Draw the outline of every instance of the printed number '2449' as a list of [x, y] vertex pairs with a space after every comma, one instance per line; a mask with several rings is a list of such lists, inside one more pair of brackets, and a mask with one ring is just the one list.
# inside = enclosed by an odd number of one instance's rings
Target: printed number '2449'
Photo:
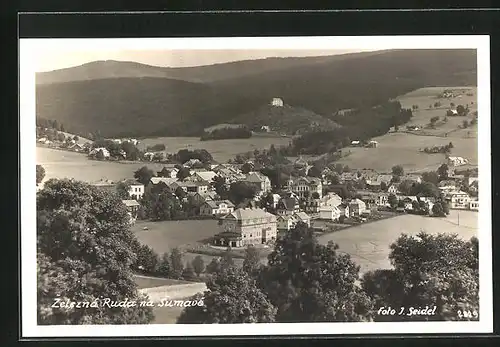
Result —
[[458, 317], [462, 319], [477, 319], [479, 316], [477, 311], [475, 310], [458, 310], [457, 313]]

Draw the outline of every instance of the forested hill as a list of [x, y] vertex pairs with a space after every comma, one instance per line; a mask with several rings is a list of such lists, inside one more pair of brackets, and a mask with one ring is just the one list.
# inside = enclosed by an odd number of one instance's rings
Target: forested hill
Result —
[[257, 108], [251, 112], [240, 115], [231, 121], [234, 123], [247, 125], [252, 131], [260, 131], [263, 126], [269, 127], [271, 131], [292, 135], [297, 135], [311, 131], [324, 130], [331, 130], [337, 128], [339, 125], [331, 120], [306, 109], [285, 104], [283, 107], [276, 107], [268, 104]]
[[204, 66], [175, 68], [154, 66], [134, 62], [109, 60], [92, 62], [73, 67], [50, 71], [36, 73], [36, 84], [47, 84], [115, 78], [151, 77], [166, 78], [195, 82], [207, 83], [262, 73], [306, 65], [311, 65], [344, 60], [354, 57], [368, 56], [379, 54], [384, 51], [353, 53], [330, 56], [306, 57], [272, 58], [238, 61]]
[[[280, 58], [280, 66], [248, 69], [244, 75], [224, 71], [234, 71], [235, 63], [221, 64], [210, 66], [225, 77], [215, 81], [200, 83], [162, 77], [138, 77], [95, 79], [72, 82], [37, 85], [37, 117], [56, 120], [65, 125], [69, 131], [85, 136], [98, 132], [104, 136], [200, 136], [205, 128], [215, 124], [227, 123], [236, 118], [242, 122], [241, 115], [250, 115], [263, 105], [267, 105], [273, 97], [281, 97], [286, 104], [305, 109], [329, 119], [338, 109], [367, 107], [376, 105], [415, 89], [428, 86], [445, 86], [476, 85], [476, 52], [472, 50], [399, 50], [353, 54], [330, 59], [324, 58]], [[274, 60], [262, 59], [247, 64], [257, 64]]]

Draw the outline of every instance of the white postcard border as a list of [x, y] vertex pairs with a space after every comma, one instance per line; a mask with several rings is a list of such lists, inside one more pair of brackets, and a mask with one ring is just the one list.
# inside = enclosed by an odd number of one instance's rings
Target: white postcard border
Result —
[[[20, 125], [21, 165], [21, 265], [22, 337], [122, 337], [145, 336], [230, 336], [263, 335], [392, 334], [488, 333], [493, 331], [493, 304], [491, 198], [491, 137], [490, 117], [491, 113], [490, 86], [490, 41], [488, 35], [471, 35], [429, 36], [354, 36], [332, 37], [256, 37], [234, 38], [197, 38], [77, 39], [20, 39]], [[36, 208], [35, 173], [36, 153], [35, 112], [35, 64], [38, 51], [52, 49], [63, 52], [67, 50], [106, 50], [227, 49], [299, 49], [357, 49], [372, 50], [395, 49], [477, 49], [478, 99], [478, 114], [482, 115], [478, 121], [478, 153], [480, 197], [478, 236], [481, 250], [479, 254], [480, 280], [480, 322], [468, 322], [322, 323], [298, 323], [186, 325], [178, 324], [63, 326], [38, 326], [36, 315], [37, 300], [36, 279]]]

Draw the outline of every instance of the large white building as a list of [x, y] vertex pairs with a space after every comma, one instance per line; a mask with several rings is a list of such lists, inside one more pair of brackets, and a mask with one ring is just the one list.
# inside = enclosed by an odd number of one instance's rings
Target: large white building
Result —
[[145, 190], [145, 186], [141, 183], [134, 180], [126, 180], [123, 182], [129, 186], [129, 188], [128, 192], [131, 199], [138, 200], [142, 199], [144, 195]]
[[313, 177], [301, 177], [297, 178], [288, 180], [288, 189], [292, 192], [296, 194], [300, 198], [313, 197], [312, 194], [317, 193], [320, 199], [322, 196], [322, 188], [323, 190], [321, 179]]
[[460, 166], [468, 164], [468, 160], [464, 158], [460, 157], [448, 157], [448, 165], [453, 166]]
[[283, 107], [284, 104], [282, 99], [280, 98], [273, 98], [271, 102], [271, 105], [277, 107]]
[[264, 244], [276, 240], [277, 234], [277, 223], [276, 216], [258, 208], [245, 208], [243, 209], [238, 209], [221, 218], [221, 227], [224, 231], [214, 236], [214, 244], [218, 246], [229, 247], [241, 247], [253, 244]]

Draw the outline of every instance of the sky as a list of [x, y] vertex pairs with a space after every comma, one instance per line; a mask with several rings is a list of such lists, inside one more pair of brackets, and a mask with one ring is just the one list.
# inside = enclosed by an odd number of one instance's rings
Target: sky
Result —
[[37, 53], [36, 62], [36, 68], [37, 72], [49, 71], [81, 65], [89, 62], [103, 60], [132, 61], [155, 66], [170, 67], [183, 67], [207, 65], [243, 60], [260, 59], [270, 57], [292, 57], [325, 56], [343, 54], [364, 51], [369, 51], [369, 49], [364, 50], [360, 49], [355, 50], [343, 49], [330, 50], [314, 49], [262, 49], [206, 50], [181, 49], [171, 50], [77, 50], [50, 49]]

